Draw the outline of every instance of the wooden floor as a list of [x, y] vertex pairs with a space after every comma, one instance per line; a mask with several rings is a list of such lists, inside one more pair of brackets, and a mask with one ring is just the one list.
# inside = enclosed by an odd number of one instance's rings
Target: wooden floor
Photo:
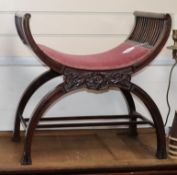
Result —
[[147, 129], [139, 131], [140, 135], [136, 138], [128, 137], [124, 130], [118, 132], [114, 130], [90, 131], [52, 131], [48, 132], [44, 131], [36, 132], [33, 142], [32, 153], [33, 165], [24, 166], [20, 165], [23, 148], [23, 137], [20, 143], [15, 143], [11, 141], [11, 132], [0, 132], [0, 174], [16, 172], [22, 173], [29, 172], [64, 172], [78, 172], [83, 171], [94, 172], [102, 172], [100, 171], [108, 172], [120, 170], [122, 171], [148, 169], [158, 168], [173, 167], [177, 166], [177, 162], [169, 159], [163, 160], [157, 160], [155, 157], [155, 137], [153, 129]]

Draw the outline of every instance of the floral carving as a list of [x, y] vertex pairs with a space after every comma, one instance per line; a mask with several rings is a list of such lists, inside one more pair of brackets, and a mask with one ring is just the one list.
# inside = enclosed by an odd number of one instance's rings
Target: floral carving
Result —
[[75, 90], [73, 89], [82, 88], [86, 88], [96, 90], [101, 90], [108, 89], [111, 87], [117, 87], [130, 88], [131, 71], [122, 71], [118, 70], [110, 71], [96, 71], [98, 72], [90, 71], [85, 71], [68, 68], [67, 67], [64, 71], [64, 75], [65, 87], [66, 91]]

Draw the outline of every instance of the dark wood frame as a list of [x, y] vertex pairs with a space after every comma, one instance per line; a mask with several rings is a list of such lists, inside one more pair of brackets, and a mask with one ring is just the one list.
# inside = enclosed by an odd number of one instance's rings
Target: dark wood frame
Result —
[[[18, 14], [15, 15], [15, 20], [17, 31], [23, 43], [29, 47], [36, 55], [40, 59], [51, 69], [44, 73], [31, 83], [24, 93], [19, 103], [16, 114], [14, 132], [13, 137], [13, 141], [20, 141], [20, 123], [22, 123], [26, 129], [24, 149], [24, 154], [22, 160], [22, 164], [32, 164], [31, 155], [31, 149], [32, 139], [35, 128], [47, 128], [54, 127], [52, 128], [61, 127], [59, 128], [68, 127], [103, 126], [110, 126], [129, 125], [129, 134], [133, 136], [137, 136], [137, 124], [150, 124], [156, 129], [157, 143], [157, 151], [156, 156], [160, 159], [166, 158], [166, 144], [164, 127], [161, 115], [158, 108], [155, 103], [145, 91], [130, 81], [133, 74], [144, 67], [156, 57], [163, 47], [167, 40], [171, 29], [171, 19], [170, 15], [166, 14], [147, 13], [141, 12], [135, 12], [135, 25], [133, 30], [126, 42], [141, 43], [146, 43], [146, 47], [150, 48], [150, 51], [142, 62], [138, 62], [130, 66], [124, 68], [112, 70], [95, 70], [93, 71], [77, 69], [63, 65], [52, 59], [39, 48], [32, 36], [29, 23], [31, 15], [27, 14], [20, 15]], [[120, 116], [106, 116], [100, 117], [96, 116], [78, 117], [72, 117], [66, 118], [62, 117], [56, 118], [47, 118], [41, 119], [45, 111], [58, 99], [62, 96], [70, 92], [80, 88], [85, 88], [98, 91], [103, 90], [107, 90], [111, 88], [119, 88], [124, 96], [128, 106], [129, 114]], [[29, 100], [36, 90], [48, 81], [56, 77], [63, 75], [64, 77], [64, 82], [58, 85], [50, 92], [42, 98], [40, 102], [34, 111], [30, 119], [23, 118], [23, 112]], [[99, 118], [107, 120], [112, 119], [129, 119], [129, 122], [123, 122], [95, 123], [71, 124], [55, 124], [51, 125], [47, 124], [38, 124], [39, 121], [64, 121], [70, 119], [74, 119], [78, 121], [88, 119], [97, 119]], [[136, 112], [135, 104], [131, 93], [137, 96], [142, 101], [149, 111], [152, 117], [153, 123], [140, 114]], [[141, 121], [137, 121], [138, 117]]]

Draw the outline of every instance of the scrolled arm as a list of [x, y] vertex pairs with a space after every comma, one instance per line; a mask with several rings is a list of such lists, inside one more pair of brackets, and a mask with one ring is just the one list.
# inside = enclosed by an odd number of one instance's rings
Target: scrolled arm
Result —
[[15, 14], [15, 23], [17, 31], [18, 34], [22, 41], [26, 46], [33, 51], [36, 56], [43, 62], [48, 65], [54, 70], [56, 71], [60, 71], [61, 68], [59, 67], [63, 67], [61, 65], [56, 62], [58, 61], [53, 60], [41, 50], [39, 46], [36, 42], [31, 32], [30, 26], [30, 22], [31, 14], [27, 13], [19, 13], [19, 12]]
[[25, 45], [27, 45], [28, 42], [27, 41], [24, 30], [23, 25], [24, 19], [26, 18], [30, 18], [31, 15], [29, 13], [25, 13], [17, 12], [15, 14], [15, 24], [17, 31], [18, 34], [20, 38]]

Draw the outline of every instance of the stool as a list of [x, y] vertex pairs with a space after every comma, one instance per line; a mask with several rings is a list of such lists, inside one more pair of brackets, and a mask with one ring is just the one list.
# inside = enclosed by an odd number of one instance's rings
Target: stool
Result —
[[[36, 43], [32, 35], [30, 28], [30, 14], [15, 14], [15, 22], [18, 34], [25, 45], [34, 52], [37, 57], [49, 67], [48, 71], [44, 73], [31, 83], [22, 96], [16, 112], [15, 125], [13, 135], [13, 141], [20, 141], [20, 123], [22, 123], [25, 129], [25, 136], [24, 151], [22, 161], [22, 165], [28, 165], [32, 163], [31, 156], [31, 147], [33, 134], [36, 128], [64, 128], [71, 127], [106, 126], [113, 126], [128, 125], [128, 133], [133, 136], [137, 136], [137, 125], [148, 124], [155, 128], [157, 140], [157, 148], [156, 155], [158, 159], [162, 159], [166, 158], [166, 144], [164, 127], [161, 115], [158, 108], [155, 103], [147, 93], [142, 88], [131, 82], [131, 77], [154, 59], [162, 49], [168, 38], [171, 28], [171, 18], [169, 14], [163, 14], [139, 12], [135, 12], [135, 25], [129, 37], [121, 44], [114, 48], [103, 53], [88, 55], [73, 55], [60, 52], [41, 44]], [[50, 108], [55, 101], [66, 94], [81, 88], [90, 89], [94, 91], [100, 91], [104, 92], [112, 88], [116, 88], [120, 90], [125, 98], [129, 111], [128, 115], [104, 116], [100, 117], [96, 116], [88, 116], [48, 118], [42, 118], [45, 111]], [[53, 90], [44, 96], [36, 107], [30, 119], [22, 117], [24, 110], [30, 98], [38, 88], [48, 81], [59, 76], [63, 76], [63, 82], [55, 87]], [[151, 115], [153, 122], [147, 119], [136, 111], [136, 109], [132, 94], [136, 96], [144, 103]], [[111, 122], [77, 122], [64, 124], [59, 121], [73, 120], [80, 121], [86, 121], [90, 120], [101, 119], [108, 121], [111, 119]], [[44, 124], [50, 121], [58, 121], [57, 124]], [[128, 119], [128, 121], [122, 121], [122, 119]], [[121, 119], [121, 121], [116, 120]]]

